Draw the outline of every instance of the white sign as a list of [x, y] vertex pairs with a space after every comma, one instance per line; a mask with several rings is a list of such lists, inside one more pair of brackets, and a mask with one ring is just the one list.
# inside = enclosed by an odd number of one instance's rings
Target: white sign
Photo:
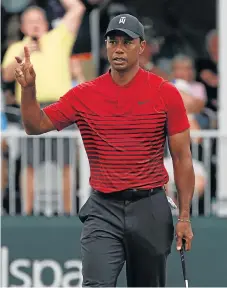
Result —
[[[1, 287], [61, 287], [76, 287], [71, 284], [72, 281], [77, 281], [77, 287], [82, 287], [82, 264], [80, 260], [69, 260], [62, 264], [62, 265], [57, 261], [53, 259], [42, 259], [42, 260], [23, 258], [13, 260], [9, 264], [9, 251], [8, 247], [1, 247], [0, 251], [1, 259], [1, 269], [0, 273], [1, 277]], [[53, 276], [51, 285], [46, 286], [43, 282], [43, 273], [45, 270], [49, 270]], [[18, 280], [22, 283], [18, 286], [14, 285], [9, 285], [9, 279], [12, 277], [18, 281]]]

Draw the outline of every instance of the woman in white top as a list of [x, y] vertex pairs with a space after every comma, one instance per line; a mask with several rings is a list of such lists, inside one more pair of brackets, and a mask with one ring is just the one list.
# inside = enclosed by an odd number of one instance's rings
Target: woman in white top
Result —
[[178, 55], [173, 58], [172, 63], [172, 77], [174, 83], [178, 89], [189, 94], [183, 98], [186, 108], [189, 113], [200, 113], [204, 107], [206, 103], [207, 99], [206, 88], [202, 83], [195, 81], [195, 75], [194, 62], [190, 57], [182, 55]]

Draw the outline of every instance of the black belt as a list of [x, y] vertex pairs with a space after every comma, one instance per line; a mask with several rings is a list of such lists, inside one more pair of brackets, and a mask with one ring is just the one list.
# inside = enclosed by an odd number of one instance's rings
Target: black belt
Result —
[[162, 191], [164, 191], [163, 188], [164, 187], [155, 187], [157, 188], [149, 189], [127, 189], [125, 190], [108, 193], [104, 193], [96, 190], [94, 190], [94, 192], [99, 194], [100, 196], [108, 199], [121, 200], [139, 200], [139, 199], [148, 197], [156, 194]]

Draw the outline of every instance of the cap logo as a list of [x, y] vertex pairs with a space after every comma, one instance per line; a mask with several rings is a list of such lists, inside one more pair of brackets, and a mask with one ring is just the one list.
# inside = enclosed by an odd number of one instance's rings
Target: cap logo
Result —
[[120, 23], [125, 24], [126, 18], [127, 17], [121, 17], [119, 21], [119, 25]]

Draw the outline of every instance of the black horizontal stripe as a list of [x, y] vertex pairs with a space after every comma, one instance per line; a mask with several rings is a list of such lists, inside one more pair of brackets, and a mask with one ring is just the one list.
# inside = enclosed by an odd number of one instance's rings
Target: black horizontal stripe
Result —
[[133, 129], [137, 128], [141, 126], [148, 127], [158, 125], [163, 125], [166, 121], [166, 119], [148, 119], [150, 120], [143, 119], [143, 121], [135, 120], [134, 122], [130, 121], [126, 122], [118, 121], [113, 121], [110, 123], [105, 122], [105, 121], [102, 123], [87, 121], [82, 121], [84, 120], [79, 121], [76, 123], [78, 127], [88, 127], [86, 126], [93, 127], [99, 127], [103, 129], [108, 129], [114, 127], [123, 129], [127, 129], [128, 127], [132, 127]]
[[106, 147], [101, 147], [90, 145], [86, 145], [85, 143], [85, 149], [86, 151], [99, 153], [101, 151], [107, 152], [111, 153], [113, 150], [114, 154], [115, 152], [122, 153], [138, 153], [138, 151], [150, 151], [154, 149], [164, 149], [165, 143], [158, 143], [157, 141], [157, 145], [150, 144], [149, 146], [147, 145], [138, 145], [138, 147], [132, 146], [126, 146], [124, 142], [120, 143], [122, 144], [118, 144], [106, 145]]
[[138, 151], [126, 150], [124, 148], [118, 147], [114, 151], [110, 150], [102, 150], [92, 149], [86, 148], [86, 152], [88, 156], [88, 157], [93, 156], [105, 156], [106, 158], [109, 156], [116, 157], [120, 156], [119, 157], [124, 155], [133, 157], [135, 156], [139, 156], [139, 155], [143, 157], [149, 156], [150, 157], [155, 155], [156, 157], [157, 153], [163, 153], [164, 155], [164, 146], [160, 146], [162, 147], [153, 147], [148, 150], [142, 150]]
[[147, 169], [149, 169], [154, 166], [158, 166], [163, 167], [159, 162], [162, 163], [160, 158], [159, 161], [160, 162], [152, 160], [151, 158], [149, 161], [145, 161], [138, 159], [112, 159], [108, 161], [104, 161], [103, 159], [95, 159], [90, 161], [92, 169], [100, 169], [98, 168], [102, 167], [102, 169], [106, 169], [108, 172], [109, 167], [112, 166], [120, 165], [123, 169], [123, 167], [128, 167], [129, 165], [129, 169], [132, 169], [133, 167], [137, 170], [137, 166], [142, 165], [140, 166], [147, 167]]
[[[154, 173], [146, 174], [143, 173], [142, 175], [140, 174], [129, 174], [119, 173], [118, 180], [118, 181], [116, 180], [115, 184], [119, 183], [120, 184], [122, 180], [131, 178], [132, 176], [137, 178], [137, 181], [142, 181], [146, 179], [150, 179], [152, 175], [152, 177], [160, 178], [165, 177], [164, 174], [161, 177]], [[103, 183], [107, 177], [106, 176], [102, 174], [98, 175], [97, 173], [97, 175], [93, 174], [94, 176], [94, 178], [100, 179]]]
[[[157, 133], [150, 134], [152, 133], [143, 133], [143, 135], [139, 134], [140, 133], [132, 134], [123, 134], [109, 135], [95, 134], [93, 135], [89, 133], [81, 133], [81, 135], [83, 139], [83, 141], [91, 140], [92, 139], [94, 141], [102, 141], [114, 143], [119, 143], [131, 141], [137, 139], [143, 141], [146, 139], [146, 141], [152, 141], [159, 140], [160, 138], [164, 139], [165, 138], [165, 134], [162, 132], [157, 132]], [[137, 141], [135, 144], [136, 147], [137, 143]]]
[[164, 166], [157, 163], [141, 163], [140, 166], [137, 162], [135, 165], [132, 163], [128, 162], [126, 166], [126, 163], [119, 163], [115, 162], [117, 163], [109, 163], [109, 165], [97, 165], [92, 165], [91, 173], [92, 171], [92, 173], [96, 171], [99, 173], [101, 172], [99, 171], [104, 171], [109, 173], [113, 173], [117, 172], [122, 173], [127, 173], [130, 171], [137, 171], [138, 168], [138, 173], [146, 173], [146, 171], [153, 171], [153, 169], [155, 169], [161, 173], [162, 173], [166, 170], [162, 167]]
[[[159, 177], [159, 179], [155, 178], [147, 177], [142, 178], [144, 179], [137, 178], [136, 180], [132, 181], [129, 182], [132, 184], [133, 184], [137, 183], [137, 187], [144, 185], [152, 185], [152, 186], [157, 184], [161, 182], [162, 184], [167, 179], [166, 175], [163, 175], [163, 177]], [[103, 179], [95, 177], [93, 179], [92, 177], [92, 182], [97, 184], [101, 184], [102, 187], [104, 183], [106, 186], [106, 181], [103, 181]], [[117, 186], [119, 186], [120, 183], [121, 185], [124, 180], [120, 180], [122, 181], [117, 181], [112, 185]], [[110, 187], [110, 185], [107, 185], [107, 187]], [[158, 187], [158, 186], [159, 185], [155, 186]]]
[[110, 132], [108, 131], [118, 132], [122, 132], [124, 133], [128, 131], [137, 131], [138, 129], [138, 133], [144, 133], [140, 131], [143, 130], [148, 131], [150, 130], [157, 131], [155, 130], [162, 129], [162, 131], [166, 123], [156, 123], [153, 125], [154, 124], [150, 125], [150, 124], [146, 126], [144, 125], [137, 125], [137, 127], [130, 127], [132, 126], [124, 127], [114, 126], [105, 127], [97, 126], [81, 125], [77, 127], [82, 131], [86, 130], [99, 131], [105, 131], [108, 133]]
[[155, 145], [153, 146], [147, 147], [145, 148], [141, 147], [140, 149], [136, 149], [135, 147], [132, 149], [125, 149], [125, 147], [118, 147], [121, 148], [121, 151], [114, 149], [102, 149], [91, 147], [86, 147], [86, 151], [88, 154], [91, 153], [101, 154], [108, 155], [106, 154], [112, 155], [116, 155], [116, 156], [124, 154], [125, 155], [131, 154], [132, 156], [135, 155], [140, 155], [143, 153], [147, 153], [151, 154], [153, 150], [158, 151], [156, 150], [164, 151], [164, 145], [160, 146]]
[[[121, 148], [121, 151], [123, 148], [127, 150], [127, 146], [133, 148], [133, 146], [135, 150], [139, 150], [144, 147], [164, 146], [165, 142], [165, 138], [162, 139], [158, 138], [152, 141], [150, 138], [149, 145], [150, 146], [144, 144], [143, 139], [140, 139], [136, 137], [135, 137], [132, 139], [109, 139], [105, 141], [101, 140], [102, 139], [97, 139], [97, 141], [94, 141], [94, 145], [96, 146], [91, 146], [95, 149], [99, 149], [98, 148], [103, 142], [107, 143], [104, 145], [111, 147], [116, 150], [117, 148]], [[85, 148], [87, 148], [87, 145], [88, 141], [91, 141], [91, 138], [89, 137], [86, 139], [85, 137], [84, 142]], [[136, 139], [140, 140], [136, 143], [131, 143], [133, 139], [135, 141]], [[98, 150], [100, 150], [104, 147], [102, 147]]]
[[161, 131], [161, 129], [164, 134], [163, 127], [164, 129], [164, 124], [160, 124], [162, 125], [155, 125], [153, 128], [152, 126], [148, 127], [142, 127], [144, 126], [133, 128], [129, 127], [129, 128], [113, 128], [104, 129], [100, 127], [91, 127], [87, 126], [79, 127], [80, 130], [84, 133], [85, 131], [89, 132], [90, 131], [98, 132], [101, 133], [101, 131], [105, 131], [109, 134], [110, 133], [126, 134], [125, 133], [129, 134], [133, 132], [136, 133], [150, 133], [154, 132], [155, 133]]
[[117, 115], [106, 115], [94, 114], [86, 113], [82, 111], [78, 111], [77, 114], [84, 118], [91, 119], [98, 119], [98, 120], [102, 118], [109, 119], [109, 118], [113, 118], [118, 120], [120, 118], [127, 118], [131, 117], [132, 118], [137, 117], [152, 116], [156, 115], [154, 116], [166, 115], [166, 113], [165, 111], [161, 112], [160, 113], [156, 112], [151, 113], [150, 110], [147, 114], [143, 112], [144, 113], [139, 114], [134, 112], [135, 111], [130, 111], [130, 115], [121, 114]]
[[160, 165], [158, 164], [163, 162], [161, 161], [164, 154], [160, 151], [159, 153], [155, 153], [151, 155], [145, 156], [143, 156], [147, 158], [141, 158], [143, 159], [136, 157], [137, 158], [132, 158], [132, 156], [131, 156], [128, 158], [123, 159], [119, 157], [113, 156], [111, 158], [103, 157], [96, 155], [89, 156], [89, 160], [96, 160], [93, 163], [94, 166], [96, 162], [98, 167], [98, 165], [102, 165], [104, 167], [107, 165], [111, 165], [118, 162], [123, 165], [140, 165], [138, 164], [145, 165]]
[[102, 138], [106, 140], [112, 141], [113, 140], [120, 139], [124, 138], [124, 139], [137, 137], [143, 139], [147, 136], [152, 140], [154, 140], [151, 138], [164, 137], [165, 135], [166, 134], [162, 131], [164, 130], [158, 130], [156, 131], [143, 131], [140, 133], [133, 131], [130, 133], [129, 133], [130, 131], [119, 133], [116, 131], [111, 131], [107, 134], [104, 134], [100, 132], [94, 133], [90, 131], [85, 131], [81, 132], [81, 136], [84, 138], [85, 137], [95, 137]]
[[126, 116], [118, 117], [113, 117], [113, 116], [108, 118], [105, 116], [98, 116], [97, 118], [81, 117], [80, 117], [74, 120], [78, 123], [80, 121], [88, 122], [92, 124], [99, 123], [107, 124], [120, 123], [132, 123], [139, 121], [150, 121], [165, 120], [166, 118], [166, 114], [156, 114], [152, 115], [148, 114], [148, 115], [141, 114], [141, 115]]
[[[138, 171], [134, 169], [134, 170], [129, 168], [125, 169], [122, 169], [122, 167], [117, 166], [119, 167], [109, 167], [108, 169], [108, 173], [114, 173], [112, 172], [119, 173], [128, 173], [128, 175], [136, 174], [137, 175], [141, 173], [141, 170], [143, 174], [152, 175], [154, 174], [154, 170], [155, 168], [155, 172], [160, 174], [161, 176], [163, 172], [163, 166], [150, 167], [146, 168], [148, 167], [143, 166], [143, 168], [139, 170]], [[92, 175], [96, 175], [101, 173], [102, 174], [101, 170], [100, 172], [100, 169], [95, 169], [93, 170], [92, 171]], [[133, 171], [136, 171], [134, 174]]]
[[[95, 137], [99, 138], [97, 140], [101, 137], [105, 139], [106, 141], [110, 141], [117, 140], [116, 138], [121, 139], [126, 139], [127, 137], [140, 138], [142, 139], [146, 137], [143, 136], [144, 134], [150, 138], [150, 141], [154, 139], [151, 138], [156, 138], [162, 136], [160, 137], [165, 137], [165, 135], [164, 131], [160, 130], [161, 131], [151, 132], [153, 133], [149, 132], [137, 133], [135, 132], [131, 133], [127, 133], [119, 134], [115, 132], [115, 134], [109, 134], [105, 135], [101, 133], [97, 133], [99, 134], [89, 131], [80, 131], [84, 141], [86, 138], [84, 137], [91, 137]], [[108, 137], [111, 136], [113, 135], [116, 137]]]
[[84, 123], [92, 125], [96, 125], [108, 126], [118, 125], [118, 123], [120, 123], [124, 125], [137, 125], [138, 123], [141, 125], [148, 125], [154, 123], [164, 122], [166, 121], [166, 117], [160, 117], [156, 118], [147, 118], [128, 120], [122, 119], [122, 121], [117, 121], [114, 119], [111, 121], [105, 121], [107, 120], [99, 121], [93, 120], [79, 119], [75, 122], [77, 122], [77, 125]]
[[[166, 177], [164, 174], [163, 177], [158, 177], [161, 179], [157, 179], [155, 182], [155, 175], [152, 175], [153, 178], [147, 176], [147, 175], [143, 177], [137, 177], [136, 181], [130, 181], [130, 183], [134, 183], [132, 184], [138, 183], [138, 187], [143, 185], [145, 184], [150, 185], [148, 184], [152, 185], [152, 186], [157, 184], [156, 188], [158, 185], [161, 181], [161, 183], [165, 182], [166, 178]], [[105, 183], [109, 188], [110, 186], [109, 184], [104, 182], [103, 179], [106, 179], [106, 177], [100, 178], [98, 179], [94, 177], [95, 180], [91, 181], [94, 183], [97, 185], [97, 184], [101, 184], [101, 186]], [[127, 177], [126, 177], [123, 179], [116, 179], [116, 181], [114, 183], [115, 186], [119, 186], [120, 185], [126, 180], [127, 180]], [[149, 182], [149, 184], [146, 183]]]
[[[115, 150], [114, 152], [112, 148], [113, 147], [106, 146], [108, 147], [103, 147], [100, 149], [99, 147], [95, 147], [91, 145], [86, 145], [86, 151], [90, 153], [104, 153], [104, 154], [113, 152], [114, 153], [122, 153], [120, 152]], [[162, 149], [164, 152], [164, 145], [159, 146], [155, 147], [156, 145], [152, 146], [150, 145], [146, 147], [140, 147], [139, 151], [142, 152], [150, 152], [150, 154], [153, 150], [153, 149], [157, 150], [158, 149]], [[138, 149], [137, 149], [134, 147], [127, 147], [127, 149], [124, 145], [124, 151], [121, 152], [134, 154], [137, 153], [138, 153]]]
[[[124, 161], [134, 161], [132, 162], [139, 161], [143, 161], [145, 164], [149, 159], [152, 154], [150, 152], [146, 154], [140, 154], [136, 155], [131, 154], [117, 155], [110, 155], [90, 154], [88, 156], [89, 159], [98, 159], [102, 161], [107, 161], [109, 162], [114, 161], [118, 161], [123, 164]], [[156, 158], [163, 155], [163, 151], [159, 151], [158, 153], [156, 152], [153, 154], [153, 158], [155, 153]], [[148, 157], [149, 155], [149, 158], [145, 158], [143, 157]], [[104, 165], [104, 162], [103, 163]]]
[[[155, 145], [154, 144], [153, 142], [149, 141], [143, 142], [145, 143], [140, 143], [140, 145], [135, 147], [134, 143], [125, 143], [124, 148], [128, 151], [138, 151], [138, 149], [145, 149], [149, 148], [149, 149], [154, 146], [157, 146], [163, 147], [165, 143], [165, 142], [162, 137], [162, 139], [156, 140]], [[100, 150], [107, 151], [112, 151], [113, 149], [113, 147], [108, 145], [102, 141], [101, 142], [97, 144], [96, 141], [92, 141], [91, 139], [87, 140], [86, 141], [86, 149], [92, 149], [100, 151]]]
[[[105, 164], [103, 163], [98, 162], [94, 162], [93, 164], [92, 162], [92, 169], [100, 169], [101, 166], [103, 170], [104, 169], [109, 170], [109, 168], [121, 167], [121, 169], [134, 169], [131, 162], [127, 162], [123, 163], [121, 162], [120, 164], [115, 162], [105, 162]], [[157, 162], [152, 161], [152, 160], [147, 163], [143, 163], [137, 162], [136, 165], [137, 168], [141, 167], [146, 169], [150, 169], [153, 165], [156, 165], [158, 167], [163, 167], [163, 165], [161, 161]], [[123, 164], [125, 165], [120, 165]], [[146, 168], [145, 166], [146, 164]]]
[[[89, 157], [95, 156], [99, 156], [100, 158], [105, 157], [107, 157], [107, 159], [110, 159], [110, 157], [127, 157], [124, 159], [128, 159], [128, 157], [134, 158], [135, 157], [151, 157], [152, 154], [155, 154], [156, 156], [157, 151], [161, 150], [159, 148], [157, 149], [153, 148], [155, 149], [153, 149], [149, 151], [141, 151], [139, 154], [137, 150], [137, 152], [133, 153], [133, 151], [123, 151], [126, 153], [122, 153], [117, 151], [113, 153], [110, 152], [112, 151], [99, 151], [99, 152], [92, 150], [92, 151], [87, 150], [87, 152], [89, 155]], [[163, 152], [163, 149], [161, 149], [162, 151], [160, 152]], [[125, 155], [120, 155], [123, 154]]]
[[129, 154], [128, 159], [126, 155], [122, 156], [123, 157], [119, 156], [116, 157], [116, 155], [112, 156], [108, 156], [108, 158], [100, 155], [89, 155], [89, 160], [99, 160], [104, 166], [105, 164], [105, 162], [110, 162], [108, 163], [116, 162], [120, 164], [124, 165], [124, 162], [133, 162], [131, 163], [136, 164], [135, 161], [139, 161], [144, 163], [144, 166], [148, 161], [149, 160], [142, 158], [141, 159], [141, 155], [137, 156], [133, 155], [133, 159], [131, 154], [130, 156]]

